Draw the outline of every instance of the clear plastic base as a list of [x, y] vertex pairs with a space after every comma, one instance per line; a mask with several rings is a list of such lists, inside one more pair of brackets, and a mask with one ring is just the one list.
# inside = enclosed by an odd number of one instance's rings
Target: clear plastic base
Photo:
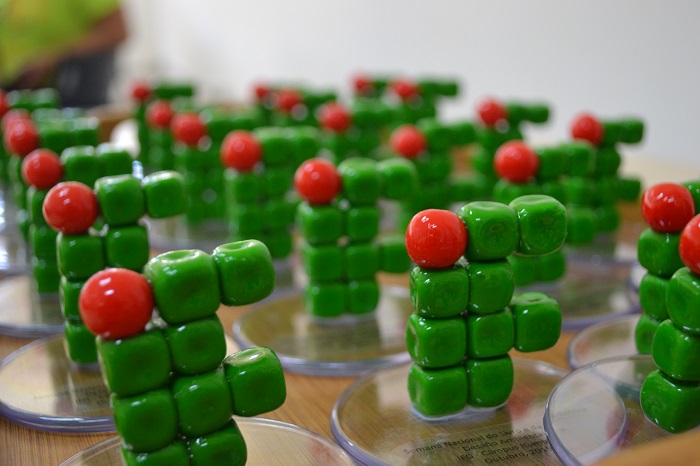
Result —
[[150, 243], [153, 248], [161, 250], [174, 250], [195, 248], [210, 252], [219, 245], [230, 242], [230, 234], [224, 221], [208, 221], [198, 225], [190, 225], [185, 220], [183, 215], [175, 217], [162, 219], [147, 219]]
[[3, 229], [0, 233], [0, 272], [6, 275], [13, 275], [26, 273], [31, 269], [25, 240], [22, 237], [16, 226], [4, 225]]
[[58, 293], [46, 294], [41, 294], [36, 293], [32, 276], [26, 275], [22, 276], [10, 277], [0, 281], [0, 335], [19, 337], [40, 337], [64, 333], [64, 318], [61, 311], [58, 297]]
[[591, 363], [612, 357], [633, 356], [638, 354], [634, 336], [635, 329], [639, 318], [638, 313], [617, 319], [603, 322], [586, 328], [575, 335], [568, 346], [567, 357], [571, 369], [576, 369]]
[[542, 362], [513, 358], [515, 373], [514, 391], [505, 405], [491, 409], [471, 409], [457, 415], [437, 420], [426, 420], [414, 414], [407, 390], [408, 364], [385, 368], [372, 373], [352, 384], [337, 401], [331, 414], [331, 429], [335, 439], [357, 462], [368, 465], [461, 464], [537, 464], [552, 465], [559, 464], [548, 443], [542, 422], [546, 399], [551, 390], [567, 374], [563, 370]]
[[[629, 265], [636, 261], [637, 255], [636, 242], [625, 242], [617, 241], [616, 235], [608, 234], [602, 234], [597, 236], [593, 243], [582, 245], [574, 245], [566, 244], [564, 248], [568, 259], [577, 262], [589, 262], [597, 264], [620, 263]], [[634, 234], [628, 235], [633, 238], [637, 238], [639, 234]], [[634, 229], [634, 226], [629, 226], [628, 229]]]
[[311, 375], [340, 376], [356, 375], [381, 366], [410, 360], [405, 345], [405, 331], [407, 319], [413, 311], [408, 289], [399, 287], [382, 287], [379, 305], [375, 313], [348, 322], [341, 319], [314, 320], [305, 309], [302, 293], [298, 291], [266, 301], [248, 311], [234, 324], [233, 335], [236, 342], [243, 348], [262, 346], [274, 349], [285, 369], [293, 372]]
[[[245, 439], [248, 453], [247, 464], [251, 466], [260, 465], [287, 465], [291, 464], [327, 466], [354, 466], [352, 459], [339, 447], [322, 436], [297, 426], [278, 421], [258, 418], [234, 418]], [[120, 441], [118, 436], [99, 443], [75, 455], [62, 463], [61, 466], [114, 466], [125, 465], [120, 450]]]
[[650, 356], [632, 356], [606, 359], [580, 368], [568, 375], [554, 388], [548, 400], [544, 419], [547, 435], [554, 450], [561, 461], [568, 465], [590, 464], [601, 460], [623, 449], [646, 444], [671, 435], [648, 420], [644, 415], [639, 402], [639, 391], [646, 376], [656, 368]]
[[[13, 353], [0, 363], [0, 415], [12, 422], [37, 430], [78, 433], [85, 432], [105, 432], [114, 431], [114, 426], [109, 392], [104, 383], [97, 364], [79, 365], [72, 362], [66, 355], [63, 335], [55, 335], [29, 344]], [[231, 339], [227, 337], [227, 354], [233, 353], [237, 348]]]

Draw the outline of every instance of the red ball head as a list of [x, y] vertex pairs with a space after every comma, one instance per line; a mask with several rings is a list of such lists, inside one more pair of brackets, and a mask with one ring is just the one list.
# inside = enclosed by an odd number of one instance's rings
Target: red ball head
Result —
[[496, 152], [494, 160], [494, 168], [497, 175], [502, 178], [512, 183], [520, 184], [525, 183], [535, 177], [539, 168], [539, 158], [534, 150], [521, 141], [509, 141], [501, 146]]
[[253, 87], [254, 99], [259, 102], [264, 100], [270, 95], [271, 91], [270, 87], [263, 83], [256, 83]]
[[27, 155], [22, 162], [22, 177], [27, 184], [42, 190], [47, 190], [59, 183], [63, 176], [64, 171], [59, 156], [54, 152], [48, 149], [36, 149]]
[[295, 107], [303, 103], [303, 100], [300, 95], [299, 92], [293, 89], [284, 89], [277, 92], [276, 99], [276, 104], [275, 106], [277, 110], [287, 113], [291, 113]]
[[330, 102], [321, 106], [319, 110], [319, 117], [318, 117], [320, 125], [323, 129], [336, 133], [344, 133], [352, 125], [352, 118], [349, 112], [342, 104], [335, 102]]
[[697, 215], [690, 220], [686, 225], [681, 234], [679, 249], [680, 256], [683, 263], [696, 275], [700, 275], [700, 215]]
[[31, 121], [31, 115], [27, 110], [23, 109], [9, 109], [0, 121], [3, 132], [7, 132], [8, 127], [18, 120], [27, 120]]
[[467, 247], [468, 235], [466, 227], [457, 215], [451, 211], [436, 209], [428, 209], [416, 214], [409, 223], [406, 233], [406, 249], [412, 261], [422, 268], [431, 269], [437, 269], [451, 267], [464, 253]]
[[221, 148], [220, 155], [223, 165], [241, 172], [250, 172], [262, 159], [263, 151], [262, 146], [255, 136], [249, 131], [234, 131], [228, 134], [224, 139]]
[[169, 128], [174, 114], [171, 104], [165, 100], [157, 100], [148, 105], [146, 113], [146, 119], [149, 126], [155, 128], [165, 129]]
[[581, 114], [574, 119], [571, 126], [571, 135], [574, 140], [585, 140], [595, 146], [599, 146], [603, 139], [604, 135], [604, 128], [600, 121], [590, 114]]
[[507, 120], [508, 116], [507, 108], [502, 103], [495, 99], [491, 98], [486, 98], [477, 103], [477, 114], [484, 125], [491, 128], [495, 127], [499, 122]]
[[340, 193], [342, 186], [341, 178], [335, 166], [330, 162], [326, 160], [318, 158], [314, 158], [306, 161], [295, 171], [294, 182], [295, 188], [300, 197], [312, 205], [321, 205], [328, 204]]
[[43, 214], [46, 221], [53, 229], [69, 235], [86, 233], [95, 222], [99, 214], [98, 200], [92, 190], [84, 184], [76, 182], [65, 182], [55, 185], [46, 195], [43, 206]]
[[654, 231], [662, 233], [680, 233], [695, 214], [694, 200], [689, 190], [680, 184], [672, 183], [659, 183], [648, 188], [643, 194], [641, 203], [642, 215], [646, 222]]
[[79, 300], [79, 307], [81, 318], [90, 331], [104, 339], [109, 339], [113, 340], [133, 336], [142, 332], [151, 318], [154, 305], [154, 298], [150, 284], [141, 274], [127, 269], [112, 268], [100, 271], [87, 280], [80, 293]]
[[180, 142], [192, 147], [196, 146], [200, 143], [201, 139], [205, 137], [207, 133], [206, 127], [200, 118], [198, 114], [189, 112], [174, 115], [171, 122], [171, 131], [175, 139]]
[[414, 83], [408, 80], [404, 79], [396, 79], [390, 83], [390, 88], [401, 100], [406, 101], [412, 99], [420, 94], [420, 90], [418, 86]]
[[362, 75], [358, 75], [353, 78], [353, 88], [356, 95], [365, 96], [369, 96], [373, 95], [375, 91], [374, 84], [371, 79], [367, 77]]
[[408, 159], [415, 159], [427, 149], [427, 140], [423, 133], [416, 127], [412, 125], [403, 125], [396, 129], [392, 134], [390, 138], [390, 146], [394, 152]]
[[150, 97], [152, 92], [150, 86], [146, 82], [142, 81], [138, 81], [132, 84], [130, 91], [132, 99], [140, 103], [146, 102]]
[[11, 120], [4, 129], [4, 143], [6, 148], [14, 155], [23, 157], [39, 147], [40, 141], [38, 131], [34, 123], [29, 119], [19, 118], [11, 118]]

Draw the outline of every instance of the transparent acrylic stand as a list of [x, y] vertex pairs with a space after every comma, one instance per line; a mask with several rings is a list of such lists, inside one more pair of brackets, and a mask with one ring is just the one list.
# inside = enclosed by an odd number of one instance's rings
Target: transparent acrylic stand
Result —
[[352, 320], [338, 319], [314, 320], [305, 309], [302, 291], [289, 292], [276, 298], [267, 300], [249, 310], [234, 324], [233, 335], [236, 342], [243, 348], [262, 346], [274, 349], [285, 370], [308, 375], [343, 376], [356, 375], [381, 366], [410, 360], [405, 345], [405, 331], [407, 319], [413, 311], [408, 289], [400, 287], [382, 287], [378, 308], [373, 314]]
[[230, 235], [227, 226], [224, 221], [210, 221], [204, 222], [200, 225], [189, 225], [185, 220], [184, 215], [162, 219], [147, 219], [150, 243], [153, 248], [165, 251], [194, 248], [203, 250], [209, 253], [215, 248], [222, 244], [230, 242]]
[[[251, 466], [262, 465], [291, 465], [289, 464], [328, 466], [354, 466], [352, 459], [339, 447], [327, 439], [315, 433], [294, 425], [278, 421], [259, 418], [234, 418], [246, 442], [248, 458], [246, 464]], [[62, 463], [61, 466], [114, 466], [125, 465], [120, 450], [120, 441], [117, 436], [99, 443], [75, 455]]]
[[612, 357], [638, 355], [634, 335], [636, 326], [639, 319], [639, 314], [633, 314], [616, 319], [602, 322], [588, 327], [577, 333], [571, 341], [568, 348], [567, 357], [570, 367], [576, 369], [591, 363]]
[[658, 427], [646, 418], [639, 403], [639, 393], [645, 377], [656, 368], [650, 356], [632, 356], [605, 359], [580, 368], [565, 377], [554, 389], [548, 398], [544, 421], [545, 428], [552, 447], [561, 461], [567, 465], [592, 464], [626, 448], [650, 443], [659, 439], [673, 435]]
[[[12, 422], [37, 430], [75, 433], [86, 432], [106, 432], [114, 430], [110, 397], [97, 364], [79, 365], [71, 361], [67, 355], [64, 346], [64, 338], [62, 334], [34, 341], [11, 354], [0, 363], [0, 415]], [[227, 338], [227, 355], [238, 349], [231, 339]]]
[[462, 464], [535, 464], [554, 465], [559, 463], [549, 446], [542, 421], [547, 397], [551, 390], [567, 374], [563, 370], [542, 362], [513, 357], [515, 379], [513, 391], [508, 401], [501, 407], [489, 409], [468, 409], [459, 414], [439, 419], [426, 419], [416, 414], [411, 405], [407, 388], [407, 380], [410, 364], [386, 367], [369, 374], [349, 386], [336, 402], [331, 415], [331, 429], [335, 439], [358, 463], [367, 465]]
[[62, 333], [64, 329], [64, 318], [60, 308], [58, 293], [38, 294], [35, 289], [32, 275], [20, 275], [6, 278], [0, 281], [0, 335], [19, 337], [35, 338]]

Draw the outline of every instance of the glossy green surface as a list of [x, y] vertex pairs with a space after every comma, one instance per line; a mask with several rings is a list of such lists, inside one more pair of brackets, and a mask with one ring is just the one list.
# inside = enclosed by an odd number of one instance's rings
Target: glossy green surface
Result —
[[159, 450], [148, 453], [138, 453], [130, 451], [122, 447], [122, 454], [127, 466], [190, 466], [189, 453], [184, 443], [176, 441]]
[[700, 382], [700, 346], [700, 336], [686, 333], [676, 327], [669, 319], [661, 323], [654, 336], [652, 347], [652, 356], [657, 367], [667, 375], [679, 381], [688, 382]]
[[336, 317], [342, 314], [345, 310], [347, 306], [347, 288], [344, 284], [336, 282], [323, 283], [313, 282], [306, 287], [305, 294], [305, 305], [306, 309], [312, 316], [321, 317]]
[[233, 420], [226, 427], [218, 431], [196, 439], [192, 439], [188, 441], [188, 447], [191, 457], [191, 462], [192, 466], [215, 466], [219, 465], [242, 466], [246, 464], [247, 458], [247, 449], [244, 439]]
[[[670, 279], [648, 273], [643, 276], [639, 286], [639, 299], [640, 305], [644, 313], [660, 322], [668, 318], [667, 297], [667, 293]], [[686, 299], [682, 296], [679, 296], [680, 299]]]
[[491, 196], [493, 201], [507, 205], [516, 199], [523, 196], [536, 194], [540, 193], [540, 187], [533, 183], [524, 183], [520, 184], [512, 183], [504, 179], [500, 179], [494, 184]]
[[137, 225], [114, 227], [110, 225], [107, 228], [104, 238], [104, 244], [107, 266], [112, 267], [117, 267], [129, 269], [140, 273], [150, 257], [150, 248], [147, 228], [142, 225]]
[[432, 152], [440, 152], [448, 150], [452, 144], [453, 134], [449, 127], [432, 118], [428, 118], [419, 121], [416, 125], [426, 138], [428, 145], [428, 150]]
[[377, 308], [380, 297], [380, 291], [378, 283], [372, 279], [365, 279], [363, 280], [355, 280], [348, 282], [347, 301], [347, 311], [352, 314], [367, 314], [373, 312]]
[[44, 200], [48, 191], [46, 190], [40, 190], [33, 186], [29, 186], [26, 193], [27, 199], [27, 208], [29, 219], [32, 223], [38, 226], [41, 225], [46, 225], [43, 215], [42, 209]]
[[[697, 335], [700, 334], [700, 277], [692, 272], [687, 267], [683, 267], [674, 274], [668, 283], [666, 298], [668, 313], [675, 326], [686, 332], [692, 333]], [[640, 287], [640, 299], [641, 297], [641, 285]]]
[[485, 315], [469, 314], [466, 319], [468, 337], [467, 338], [467, 354], [469, 358], [477, 358], [482, 359], [506, 355], [513, 347], [515, 333], [513, 315], [510, 310], [507, 309], [500, 312]]
[[415, 195], [418, 190], [418, 174], [416, 170], [415, 165], [408, 160], [401, 158], [388, 158], [377, 163], [377, 168], [381, 177], [382, 195], [388, 199], [397, 200], [407, 199]]
[[80, 292], [85, 281], [81, 280], [77, 281], [71, 281], [65, 277], [61, 277], [59, 288], [59, 298], [62, 311], [65, 319], [74, 323], [82, 323], [82, 319], [80, 315], [79, 306], [79, 298]]
[[539, 274], [538, 279], [544, 282], [550, 282], [558, 280], [564, 277], [566, 273], [567, 265], [566, 256], [563, 250], [560, 249], [552, 253], [538, 257], [539, 267]]
[[182, 375], [192, 375], [199, 374], [214, 370], [219, 366], [226, 355], [226, 346], [223, 327], [217, 316], [213, 316], [208, 318], [200, 319], [177, 326], [169, 326], [163, 330], [167, 341], [172, 363], [173, 370]]
[[416, 313], [423, 317], [444, 318], [460, 315], [466, 310], [469, 300], [470, 281], [466, 269], [461, 265], [457, 264], [449, 269], [423, 269], [414, 266], [410, 274], [409, 288], [412, 302]]
[[646, 354], [650, 355], [652, 352], [652, 345], [654, 336], [661, 323], [662, 322], [656, 320], [645, 314], [640, 315], [640, 316], [635, 329], [634, 337], [637, 350], [640, 354]]
[[303, 244], [301, 250], [301, 259], [304, 270], [311, 280], [319, 282], [324, 281], [332, 281], [339, 280], [343, 275], [344, 266], [343, 251], [335, 245], [329, 246], [313, 246], [309, 244]]
[[379, 258], [379, 270], [389, 273], [404, 273], [410, 271], [412, 263], [406, 249], [405, 240], [404, 235], [394, 234], [392, 235], [385, 235], [378, 238], [377, 243]]
[[285, 232], [289, 230], [293, 224], [296, 208], [296, 203], [286, 199], [268, 199], [262, 203], [262, 230], [268, 232]]
[[100, 212], [107, 224], [113, 226], [119, 226], [136, 223], [145, 213], [145, 197], [139, 180], [135, 177], [131, 175], [119, 175], [101, 178], [95, 183], [95, 190], [98, 200], [100, 208]]
[[58, 265], [61, 275], [65, 276], [72, 280], [78, 280], [87, 279], [95, 273], [105, 268], [104, 246], [102, 238], [96, 236], [84, 235], [65, 235], [60, 232], [57, 236], [57, 253]]
[[275, 273], [270, 252], [264, 244], [256, 240], [249, 240], [224, 244], [213, 250], [212, 257], [216, 267], [221, 294], [221, 303], [230, 306], [237, 306], [255, 303], [270, 295], [274, 289]]
[[176, 440], [178, 431], [176, 406], [170, 392], [166, 387], [128, 397], [120, 397], [113, 395], [111, 400], [113, 408], [115, 422], [117, 431], [125, 448], [134, 452], [151, 452], [162, 449]]
[[682, 185], [688, 189], [692, 196], [694, 201], [695, 209], [695, 215], [700, 214], [700, 180], [693, 180], [682, 183]]
[[370, 241], [376, 237], [379, 231], [380, 210], [374, 206], [365, 206], [363, 207], [352, 207], [345, 211], [345, 226], [347, 235], [352, 242], [361, 242]]
[[572, 176], [567, 178], [563, 181], [566, 193], [567, 203], [584, 206], [590, 204], [594, 196], [595, 186], [594, 182], [591, 178], [582, 176]]
[[539, 267], [540, 265], [540, 256], [524, 256], [513, 254], [508, 259], [513, 275], [515, 286], [519, 287], [528, 285], [537, 281], [540, 273]]
[[662, 428], [670, 432], [679, 433], [697, 427], [700, 423], [700, 385], [678, 383], [657, 370], [648, 375], [642, 386], [640, 394], [640, 402], [645, 415]]
[[452, 159], [448, 153], [444, 152], [436, 152], [427, 154], [414, 159], [418, 177], [421, 182], [425, 184], [431, 184], [445, 181], [452, 171], [453, 167]]
[[60, 157], [64, 172], [63, 181], [75, 181], [80, 182], [90, 187], [94, 186], [95, 183], [102, 175], [101, 165], [93, 147], [83, 145], [68, 148], [62, 152]]
[[224, 171], [225, 178], [225, 182], [224, 186], [226, 197], [228, 203], [241, 202], [251, 202], [256, 201], [261, 197], [262, 189], [262, 181], [257, 173], [250, 172], [242, 173], [232, 169], [228, 168]]
[[268, 198], [282, 198], [291, 188], [294, 174], [291, 168], [285, 167], [279, 168], [268, 168], [262, 172], [262, 188], [264, 196]]
[[42, 259], [35, 257], [31, 259], [32, 270], [32, 274], [35, 283], [36, 289], [38, 293], [54, 293], [59, 289], [60, 274], [58, 271], [58, 266], [56, 262], [51, 260]]
[[527, 255], [541, 255], [553, 252], [561, 247], [565, 239], [567, 231], [567, 217], [565, 208], [560, 202], [548, 196], [542, 195], [531, 195], [520, 197], [511, 202], [509, 206], [517, 212], [520, 234], [520, 244], [517, 252]]
[[309, 244], [316, 245], [335, 243], [340, 238], [344, 231], [343, 219], [343, 215], [340, 209], [336, 206], [312, 206], [304, 202], [299, 204], [297, 212], [297, 224], [300, 234]]
[[552, 347], [560, 338], [562, 323], [562, 315], [558, 303], [544, 293], [529, 292], [514, 296], [510, 306], [513, 315], [515, 326], [515, 349], [522, 352], [541, 351]]
[[470, 262], [467, 267], [467, 271], [469, 279], [469, 297], [467, 309], [471, 312], [482, 314], [494, 313], [504, 309], [510, 302], [513, 295], [515, 283], [510, 265], [505, 259], [496, 261], [484, 262]]
[[65, 334], [64, 334], [66, 350], [71, 361], [77, 363], [96, 363], [98, 359], [94, 334], [89, 331], [86, 326], [81, 323], [67, 321], [64, 325]]
[[56, 239], [58, 233], [50, 227], [46, 225], [39, 225], [31, 224], [29, 228], [29, 242], [34, 256], [38, 258], [53, 262], [55, 262], [57, 258], [57, 250]]
[[156, 219], [165, 218], [181, 214], [186, 211], [188, 201], [183, 177], [178, 173], [171, 171], [160, 171], [144, 177], [142, 184], [145, 198], [146, 211], [149, 217]]
[[549, 180], [558, 178], [565, 172], [566, 168], [567, 157], [564, 151], [557, 147], [541, 147], [536, 149], [539, 160], [539, 167], [536, 175], [538, 180], [541, 181]]
[[488, 201], [475, 201], [462, 206], [457, 213], [466, 226], [468, 235], [467, 248], [464, 256], [471, 260], [484, 261], [488, 260], [504, 259], [515, 251], [519, 242], [519, 229], [517, 216], [514, 210], [508, 206], [500, 203]]
[[286, 385], [282, 367], [275, 353], [270, 348], [258, 347], [237, 352], [227, 357], [224, 361], [224, 368], [233, 399], [233, 414], [247, 417], [256, 416], [277, 409], [283, 404], [286, 398]]
[[381, 184], [382, 179], [374, 161], [367, 158], [353, 157], [345, 160], [338, 165], [337, 169], [342, 181], [343, 194], [353, 206], [366, 205], [374, 205], [380, 197], [382, 185]]
[[406, 330], [406, 346], [413, 362], [424, 368], [443, 368], [453, 366], [462, 363], [467, 353], [467, 326], [464, 318], [460, 316], [446, 319], [438, 319], [421, 317], [414, 313], [409, 317]]
[[215, 313], [222, 302], [219, 283], [219, 275], [214, 259], [203, 251], [197, 250], [182, 250], [165, 253], [157, 256], [149, 261], [144, 270], [144, 274], [151, 284], [153, 290], [156, 306], [161, 317], [171, 325], [209, 316]]
[[287, 164], [293, 155], [288, 139], [285, 137], [283, 128], [269, 127], [253, 130], [254, 135], [259, 141], [262, 147], [263, 155], [263, 163], [267, 166], [279, 166]]
[[98, 157], [100, 161], [102, 172], [102, 176], [112, 176], [132, 173], [132, 168], [133, 160], [129, 152], [125, 149], [106, 143], [97, 146], [96, 151]]
[[621, 163], [622, 159], [619, 153], [612, 147], [602, 147], [597, 152], [594, 158], [594, 165], [593, 174], [599, 177], [616, 175]]
[[408, 379], [408, 389], [410, 398], [414, 408], [420, 413], [426, 416], [442, 416], [460, 411], [466, 407], [468, 391], [467, 375], [464, 367], [460, 365], [449, 368], [439, 369], [425, 369], [414, 363], [410, 369]]
[[171, 388], [178, 415], [180, 433], [189, 437], [197, 437], [211, 433], [225, 426], [228, 422], [233, 412], [231, 394], [226, 376], [222, 367], [215, 370], [194, 376], [181, 376], [173, 380]]
[[616, 231], [619, 227], [622, 221], [621, 216], [616, 204], [607, 204], [595, 208], [596, 222], [597, 227], [600, 232], [606, 232], [610, 233]]
[[[294, 244], [293, 243], [294, 239], [291, 232], [283, 231], [285, 232], [262, 234], [259, 239], [266, 245], [273, 259], [286, 258], [292, 253]], [[235, 238], [234, 236], [233, 240], [245, 240], [245, 238]]]
[[[263, 229], [264, 215], [262, 206], [255, 203], [247, 204], [240, 203], [227, 206], [227, 215], [229, 222], [230, 232], [234, 235], [241, 237], [256, 237], [261, 235]], [[191, 202], [190, 210], [197, 208], [201, 208]]]
[[566, 242], [573, 245], [588, 244], [594, 240], [597, 233], [597, 218], [594, 210], [588, 207], [569, 205], [567, 208], [567, 233]]
[[372, 243], [351, 243], [342, 249], [343, 269], [343, 277], [350, 280], [373, 279], [379, 267], [379, 259], [377, 246]]
[[467, 380], [469, 388], [468, 404], [473, 407], [485, 408], [498, 406], [506, 402], [513, 388], [514, 374], [514, 370], [510, 356], [506, 356], [489, 359], [469, 359], [466, 364]]
[[647, 227], [640, 235], [637, 244], [637, 255], [640, 263], [649, 273], [664, 277], [671, 277], [676, 271], [684, 266], [680, 258], [679, 251], [680, 234], [664, 233], [658, 233]]

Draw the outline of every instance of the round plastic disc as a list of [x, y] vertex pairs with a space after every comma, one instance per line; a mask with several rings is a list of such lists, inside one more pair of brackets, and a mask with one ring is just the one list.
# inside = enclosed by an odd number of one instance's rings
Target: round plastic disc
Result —
[[567, 374], [563, 370], [542, 362], [517, 358], [513, 358], [515, 378], [513, 391], [507, 403], [500, 407], [491, 409], [469, 409], [457, 415], [437, 420], [427, 420], [415, 414], [412, 408], [407, 387], [409, 364], [388, 367], [371, 373], [352, 384], [336, 402], [331, 415], [331, 429], [335, 439], [358, 463], [367, 465], [460, 464], [537, 464], [554, 465], [558, 462], [548, 443], [542, 422], [546, 399], [550, 391]]
[[650, 356], [631, 356], [606, 359], [580, 368], [565, 377], [554, 389], [548, 398], [544, 421], [547, 435], [555, 452], [562, 462], [568, 465], [590, 464], [601, 460], [623, 449], [652, 442], [671, 435], [648, 420], [644, 415], [639, 403], [639, 392], [645, 377], [656, 368]]
[[58, 293], [40, 295], [35, 292], [33, 280], [29, 275], [10, 277], [0, 281], [0, 335], [20, 337], [40, 337], [62, 333], [64, 329], [64, 318], [60, 308]]
[[290, 293], [265, 302], [252, 308], [236, 321], [233, 328], [234, 339], [243, 348], [262, 346], [274, 349], [285, 369], [298, 373], [314, 375], [355, 375], [380, 366], [410, 360], [405, 345], [405, 331], [407, 319], [413, 311], [408, 289], [397, 287], [383, 287], [381, 291], [381, 296], [378, 308], [372, 315], [353, 320], [331, 319], [324, 321], [314, 320], [305, 310], [302, 293]]
[[[339, 447], [324, 437], [300, 427], [279, 421], [257, 418], [234, 418], [246, 442], [248, 456], [246, 464], [251, 466], [262, 465], [283, 465], [296, 464], [326, 466], [350, 466], [354, 464], [351, 458]], [[60, 465], [65, 466], [113, 466], [124, 465], [120, 449], [120, 441], [117, 436], [99, 443], [73, 456]]]
[[634, 314], [617, 319], [603, 322], [586, 328], [575, 335], [569, 345], [567, 355], [568, 361], [572, 369], [576, 369], [591, 363], [612, 357], [631, 356], [638, 354], [634, 338], [635, 328], [639, 319], [639, 314]]

